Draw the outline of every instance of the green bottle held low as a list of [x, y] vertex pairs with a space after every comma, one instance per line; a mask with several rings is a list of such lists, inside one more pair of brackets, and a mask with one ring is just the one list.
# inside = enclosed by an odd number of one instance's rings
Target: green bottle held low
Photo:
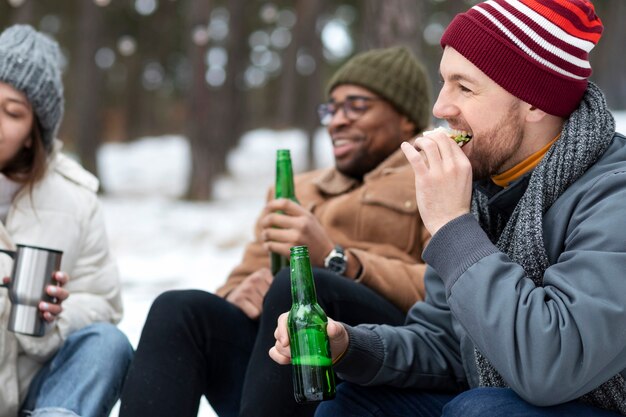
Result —
[[[289, 150], [285, 149], [277, 149], [276, 166], [275, 191], [275, 199], [284, 198], [289, 199], [297, 203], [298, 202], [295, 196], [295, 190], [293, 176], [292, 164]], [[284, 267], [289, 267], [289, 258], [276, 253], [271, 253], [270, 257], [271, 261], [271, 271], [274, 276]]]
[[335, 382], [330, 349], [330, 345], [326, 331], [328, 321], [326, 315], [317, 302], [313, 276], [307, 246], [291, 247], [290, 265], [292, 301], [292, 305], [288, 318], [288, 327], [291, 351], [292, 372], [295, 398], [298, 403], [313, 402], [331, 399], [335, 397]]

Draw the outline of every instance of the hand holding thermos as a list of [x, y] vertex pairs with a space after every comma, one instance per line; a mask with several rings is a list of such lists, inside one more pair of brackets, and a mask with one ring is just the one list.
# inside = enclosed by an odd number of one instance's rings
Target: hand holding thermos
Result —
[[4, 277], [1, 284], [8, 288], [11, 307], [8, 329], [13, 332], [36, 336], [44, 336], [47, 327], [46, 323], [52, 322], [62, 311], [61, 303], [69, 296], [68, 291], [61, 287], [70, 279], [67, 274], [59, 270], [62, 256], [62, 252], [57, 250], [18, 244], [16, 251], [0, 250], [14, 259], [11, 277]]

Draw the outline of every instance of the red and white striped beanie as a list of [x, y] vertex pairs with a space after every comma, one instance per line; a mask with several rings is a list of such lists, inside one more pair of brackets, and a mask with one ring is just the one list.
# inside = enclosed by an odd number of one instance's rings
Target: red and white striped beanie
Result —
[[601, 20], [596, 16], [593, 4], [587, 0], [490, 0], [476, 5], [466, 12], [457, 15], [443, 34], [441, 41], [442, 47], [451, 46], [507, 91], [526, 102], [554, 115], [567, 117], [578, 107], [587, 87], [587, 81], [592, 71], [587, 55], [602, 36], [603, 26]]

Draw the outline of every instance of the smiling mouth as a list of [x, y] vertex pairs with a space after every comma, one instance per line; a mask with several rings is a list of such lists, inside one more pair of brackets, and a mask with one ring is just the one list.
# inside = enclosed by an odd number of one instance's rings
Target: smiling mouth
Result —
[[333, 147], [339, 147], [351, 144], [354, 142], [348, 139], [337, 139], [332, 141]]
[[357, 146], [358, 141], [353, 140], [349, 138], [338, 138], [332, 140], [332, 144], [333, 154], [336, 159], [341, 159], [345, 158], [354, 153]]

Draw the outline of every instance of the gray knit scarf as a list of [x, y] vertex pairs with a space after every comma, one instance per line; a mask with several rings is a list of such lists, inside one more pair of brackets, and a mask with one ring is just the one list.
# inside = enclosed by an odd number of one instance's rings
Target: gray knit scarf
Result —
[[[549, 264], [543, 238], [543, 215], [568, 187], [584, 174], [601, 156], [608, 147], [615, 132], [615, 122], [607, 107], [604, 96], [597, 86], [590, 82], [580, 106], [570, 117], [565, 124], [560, 138], [553, 144], [531, 175], [528, 187], [508, 220], [488, 207], [486, 196], [478, 191], [473, 194], [472, 211], [485, 231], [500, 250], [521, 266], [538, 287], [543, 285], [543, 275]], [[617, 411], [626, 416], [626, 400], [625, 379], [618, 373], [602, 385], [580, 398], [580, 400], [601, 408]], [[505, 387], [506, 383], [489, 361], [475, 348], [476, 361], [479, 373], [480, 386]]]

